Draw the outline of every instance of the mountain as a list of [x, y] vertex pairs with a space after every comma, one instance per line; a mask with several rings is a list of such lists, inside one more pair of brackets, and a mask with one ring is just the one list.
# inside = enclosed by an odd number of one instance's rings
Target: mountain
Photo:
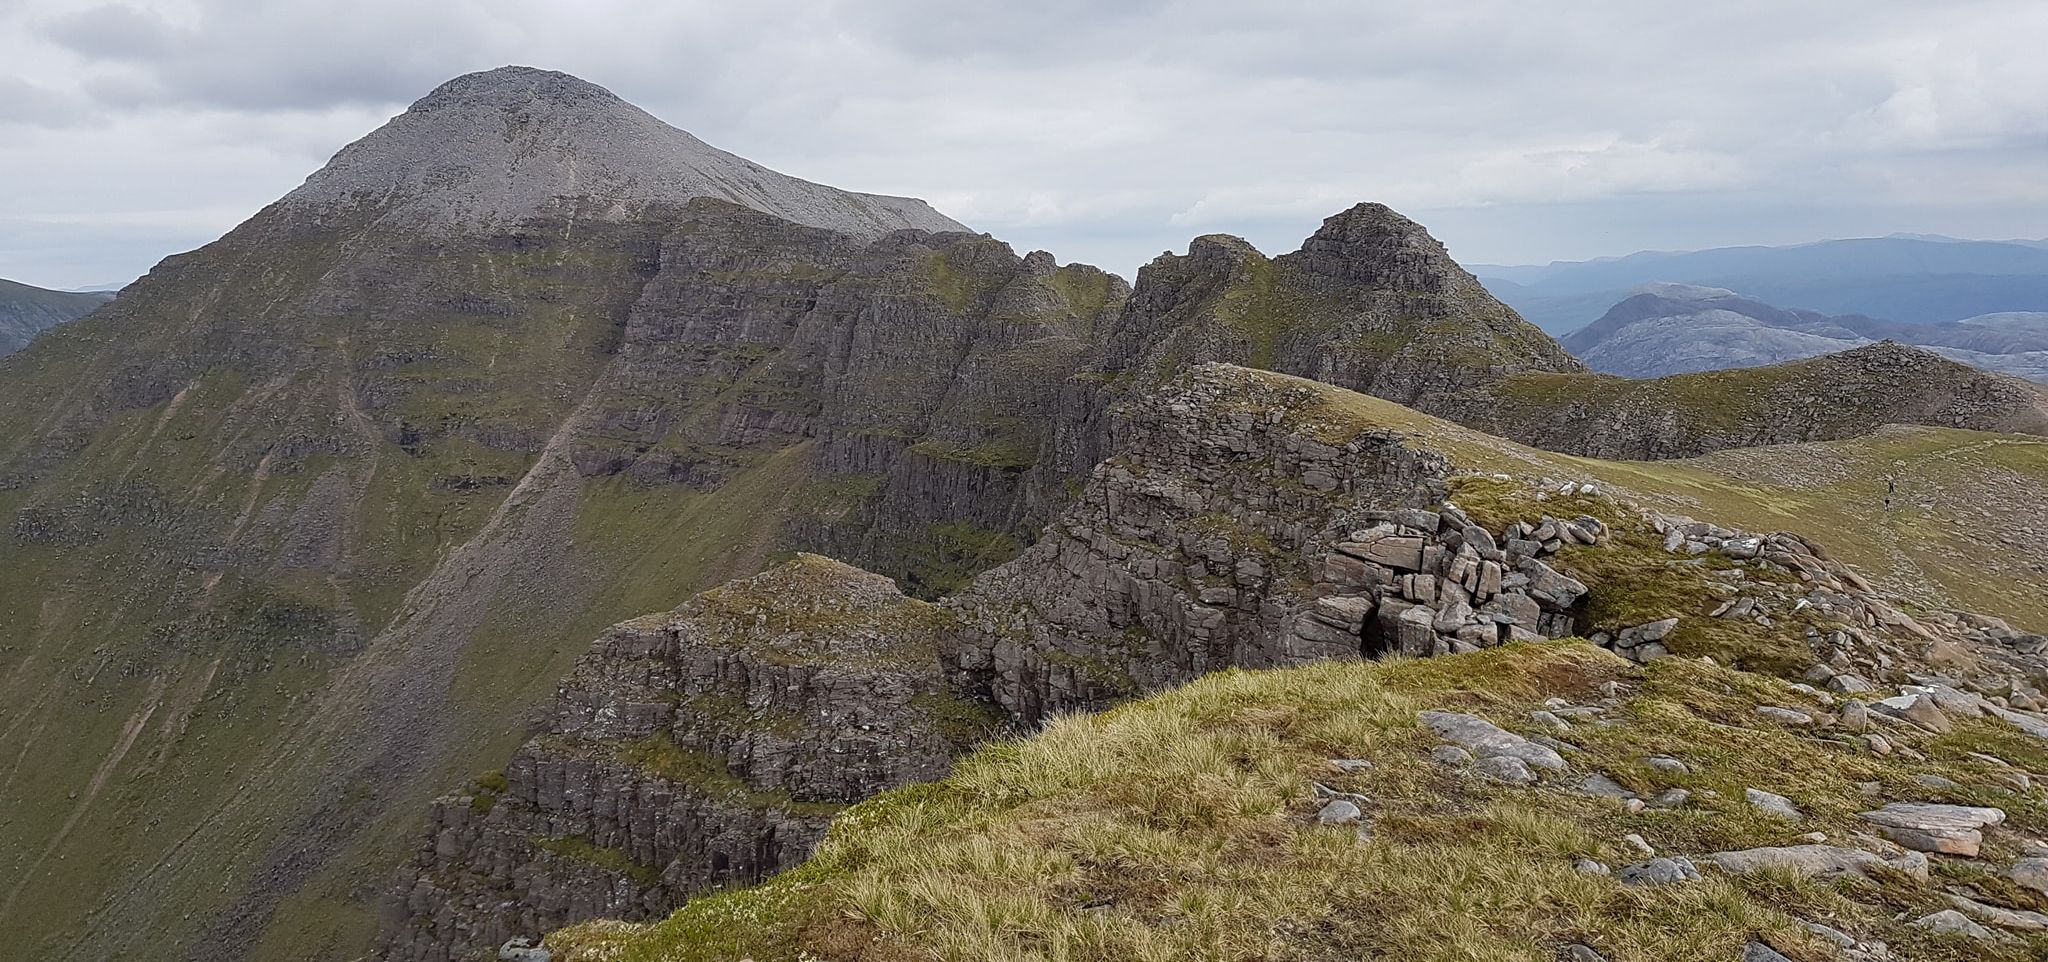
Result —
[[[1028, 957], [1189, 957], [1221, 949], [1273, 955], [1457, 946], [1464, 958], [1548, 958], [1574, 943], [1638, 948], [1645, 958], [1740, 958], [1748, 943], [1823, 952], [1809, 917], [1926, 958], [2025, 958], [2043, 946], [2026, 922], [1996, 912], [2038, 905], [2039, 895], [1981, 881], [1966, 909], [2036, 941], [1941, 943], [1907, 922], [1954, 907], [1916, 850], [1946, 853], [1934, 872], [2024, 878], [2023, 839], [2048, 829], [2030, 774], [2048, 766], [2047, 640], [1992, 618], [1934, 607], [1940, 592], [1990, 582], [1976, 565], [2041, 566], [2040, 541], [2013, 558], [1950, 472], [1985, 455], [2048, 477], [2042, 440], [1922, 428], [1770, 455], [1807, 470], [1782, 483], [1705, 461], [1661, 468], [1556, 456], [1318, 382], [1210, 363], [1118, 409], [1114, 451], [1035, 545], [935, 608], [919, 608], [873, 576], [809, 556], [607, 631], [561, 687], [546, 723], [505, 768], [442, 800], [395, 889], [389, 946], [398, 959], [501, 945], [595, 913], [614, 918], [547, 935], [561, 958]], [[1797, 534], [1723, 527], [1782, 515], [1780, 496], [1820, 493], [1814, 469], [1923, 451], [1893, 479], [1932, 504], [1899, 512], [1875, 499], [1827, 498], [1849, 525], [1830, 548]], [[1876, 839], [1863, 812], [1930, 797], [1968, 801], [1997, 832]], [[969, 755], [933, 785], [934, 749], [1002, 731], [1037, 732]], [[1883, 879], [1788, 900], [1805, 874]], [[2012, 517], [2045, 518], [2038, 485]], [[1677, 508], [1730, 510], [1714, 524], [1676, 514]], [[1912, 585], [1914, 615], [1890, 587]], [[1926, 569], [1885, 574], [1903, 556]]]
[[0, 675], [10, 752], [0, 772], [0, 853], [14, 881], [0, 891], [0, 923], [20, 950], [49, 958], [355, 958], [375, 930], [369, 903], [429, 798], [506, 750], [597, 628], [759, 568], [792, 547], [827, 549], [935, 592], [1012, 553], [1043, 511], [1022, 499], [1023, 472], [1050, 427], [1058, 387], [1127, 290], [1115, 277], [956, 230], [920, 204], [810, 186], [730, 159], [582, 81], [515, 67], [452, 81], [216, 243], [163, 262], [103, 311], [54, 331], [0, 365]]
[[58, 292], [0, 279], [0, 358], [17, 351], [44, 330], [85, 315], [111, 300], [112, 294]]
[[[437, 962], [509, 919], [568, 921], [602, 911], [650, 917], [704, 884], [771, 872], [808, 849], [828, 813], [860, 794], [930, 774], [994, 726], [1110, 703], [1205, 670], [1342, 650], [1349, 642], [1297, 619], [1285, 634], [1264, 620], [1298, 613], [1314, 583], [1286, 553], [1393, 509], [1429, 510], [1449, 478], [1383, 427], [1349, 431], [1355, 406], [1393, 403], [1576, 455], [1669, 459], [1764, 443], [1869, 439], [1890, 430], [2048, 431], [2038, 390], [1919, 352], [1875, 347], [1786, 366], [1640, 383], [1593, 373], [1484, 290], [1421, 226], [1375, 203], [1333, 214], [1294, 252], [1270, 257], [1221, 234], [1147, 265], [1134, 283], [963, 230], [916, 201], [840, 191], [767, 172], [670, 128], [590, 83], [525, 67], [452, 80], [213, 244], [166, 260], [109, 304], [0, 363], [0, 778], [0, 919], [10, 951], [38, 959], [359, 959], [370, 945]], [[1549, 581], [1448, 632], [1556, 628], [1580, 616]], [[666, 878], [584, 830], [606, 818], [691, 859]], [[1957, 546], [1917, 528], [1893, 561], [1956, 566]], [[1960, 529], [2017, 538], [2034, 516], [1985, 510]], [[449, 864], [390, 880], [420, 863], [419, 829], [431, 816]], [[2034, 442], [2016, 435], [1942, 461], [2020, 457]], [[471, 783], [496, 798], [463, 802], [480, 824], [433, 800]], [[2024, 513], [2031, 502], [1971, 488], [1971, 503]], [[621, 735], [659, 780], [618, 770]], [[1682, 465], [1684, 498], [1722, 490]]]
[[1578, 330], [1640, 285], [1663, 282], [1736, 290], [1769, 303], [1832, 314], [1880, 317], [1908, 323], [1939, 323], [2004, 311], [2048, 311], [2048, 247], [2027, 243], [1894, 237], [1837, 240], [1781, 247], [1732, 247], [1689, 252], [1641, 252], [1624, 257], [1527, 267], [1481, 266], [1474, 269], [1501, 298], [1543, 329], [1560, 334]]
[[2048, 381], [2048, 313], [2002, 313], [1937, 324], [1906, 324], [1856, 316], [1835, 317], [1804, 310], [1783, 310], [1727, 290], [1657, 283], [1640, 289], [1609, 309], [1600, 319], [1563, 339], [1562, 344], [1598, 371], [1636, 377], [1771, 364], [1845, 350], [1886, 339], [1912, 344], [1972, 366], [2037, 381]]

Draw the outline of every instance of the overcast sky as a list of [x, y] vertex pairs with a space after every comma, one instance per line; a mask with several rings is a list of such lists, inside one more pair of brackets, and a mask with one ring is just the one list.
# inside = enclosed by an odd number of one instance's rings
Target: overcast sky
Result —
[[789, 173], [847, 188], [922, 196], [960, 220], [1011, 242], [1125, 273], [1202, 232], [1236, 232], [1271, 252], [1290, 251], [1321, 217], [1363, 199], [1386, 202], [1426, 223], [1465, 262], [1525, 263], [1662, 249], [1918, 232], [1989, 238], [2048, 236], [2048, 4], [2037, 0], [1406, 0], [1114, 1], [859, 0], [771, 3], [526, 0], [0, 0], [0, 276], [59, 288], [130, 279], [165, 254], [204, 244], [295, 185], [332, 154], [450, 76], [513, 62], [564, 70], [598, 83], [712, 143]]

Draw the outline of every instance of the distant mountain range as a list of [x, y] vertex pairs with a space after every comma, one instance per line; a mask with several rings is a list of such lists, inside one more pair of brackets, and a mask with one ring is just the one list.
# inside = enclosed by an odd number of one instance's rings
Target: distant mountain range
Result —
[[1659, 377], [1672, 374], [1779, 363], [1836, 352], [1886, 339], [1910, 344], [1980, 368], [2039, 381], [2048, 381], [2048, 312], [2002, 312], [1936, 324], [1911, 324], [1856, 315], [1828, 315], [1804, 309], [1783, 309], [1726, 289], [1658, 282], [1639, 288], [1608, 309], [1599, 319], [1562, 339], [1562, 344], [1596, 370], [1633, 377]]
[[1666, 282], [1734, 290], [1766, 303], [1836, 315], [1859, 315], [1908, 323], [1939, 323], [2004, 312], [2048, 312], [2048, 241], [1971, 241], [1936, 237], [1897, 235], [1889, 237], [1836, 240], [1782, 247], [1747, 246], [1684, 252], [1640, 252], [1622, 257], [1534, 266], [1477, 265], [1473, 270], [1492, 292], [1544, 330], [1563, 335], [1587, 325], [1643, 284]]
[[8, 355], [27, 345], [36, 335], [53, 326], [84, 315], [112, 299], [112, 293], [99, 292], [83, 293], [54, 291], [6, 280], [0, 278], [0, 356]]

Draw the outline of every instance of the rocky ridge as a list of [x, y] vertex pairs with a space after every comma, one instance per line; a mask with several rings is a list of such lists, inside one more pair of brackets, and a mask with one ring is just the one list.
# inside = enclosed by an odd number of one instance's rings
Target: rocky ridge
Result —
[[103, 293], [71, 293], [46, 290], [0, 278], [0, 358], [19, 350], [44, 330], [85, 315], [112, 300], [112, 295]]
[[558, 692], [547, 720], [503, 770], [434, 806], [428, 845], [400, 873], [416, 880], [394, 900], [381, 953], [390, 958], [459, 959], [478, 949], [589, 917], [657, 917], [706, 887], [754, 883], [807, 857], [838, 809], [891, 787], [943, 777], [952, 760], [990, 732], [995, 715], [946, 697], [940, 647], [950, 641], [951, 617], [943, 609], [903, 596], [889, 580], [815, 555], [803, 555], [763, 573], [705, 592], [674, 612], [623, 623], [605, 632]]

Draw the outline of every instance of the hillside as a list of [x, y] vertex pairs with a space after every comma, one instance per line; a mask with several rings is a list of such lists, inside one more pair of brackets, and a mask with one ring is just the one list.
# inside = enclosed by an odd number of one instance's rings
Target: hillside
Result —
[[1562, 339], [1563, 345], [1597, 371], [1631, 377], [1645, 377], [1778, 363], [1846, 350], [1886, 339], [1917, 346], [1978, 368], [2039, 382], [2048, 381], [2048, 313], [2004, 313], [1935, 324], [1908, 324], [1855, 316], [1831, 316], [1809, 311], [1780, 309], [1726, 290], [1657, 283], [1638, 290], [1609, 309], [1598, 320]]
[[70, 293], [47, 290], [0, 279], [0, 358], [18, 351], [43, 331], [91, 312], [112, 299], [112, 294], [96, 293]]
[[1901, 237], [1845, 239], [1776, 247], [1748, 246], [1685, 252], [1646, 251], [1615, 258], [1524, 267], [1480, 266], [1474, 269], [1506, 301], [1543, 329], [1561, 335], [1583, 327], [1639, 285], [1664, 282], [1737, 290], [1768, 303], [1838, 315], [1862, 315], [1918, 324], [1953, 321], [1995, 312], [2048, 311], [2048, 251], [2037, 244]]
[[[2030, 867], [2048, 816], [2030, 774], [2048, 766], [2041, 638], [1985, 618], [1872, 591], [1842, 560], [1882, 556], [1854, 543], [1837, 552], [1801, 535], [1748, 533], [1666, 513], [1672, 497], [1594, 479], [1642, 469], [1531, 452], [1360, 394], [1283, 376], [1206, 365], [1119, 413], [1120, 446], [1037, 545], [945, 603], [939, 641], [860, 668], [867, 687], [954, 666], [945, 689], [958, 714], [1045, 732], [982, 749], [937, 784], [904, 787], [841, 812], [816, 856], [754, 888], [703, 896], [653, 925], [587, 924], [548, 937], [562, 959], [1193, 957], [1217, 951], [1287, 958], [1380, 953], [1427, 959], [1547, 959], [1577, 943], [1612, 960], [1774, 958], [1823, 959], [1834, 937], [1923, 959], [2024, 959], [2043, 948], [2028, 914], [2048, 907]], [[557, 872], [590, 892], [640, 892], [762, 848], [760, 831], [697, 815], [704, 793], [785, 818], [860, 798], [852, 784], [801, 790], [802, 769], [765, 774], [761, 749], [855, 726], [805, 722], [819, 702], [712, 699], [696, 671], [648, 673], [621, 659], [652, 650], [680, 667], [769, 625], [785, 647], [863, 624], [820, 616], [816, 592], [767, 592], [743, 582], [740, 635], [685, 632], [680, 646], [601, 643], [558, 696], [557, 717], [596, 737], [594, 770], [518, 766], [440, 804], [448, 830], [426, 840], [400, 891], [444, 925], [463, 917], [421, 892], [477, 872], [470, 927], [488, 943], [537, 932], [495, 912], [563, 906], [517, 895]], [[1920, 803], [1977, 805], [1973, 826], [1921, 829]], [[815, 587], [863, 582], [822, 560], [802, 559], [775, 579], [828, 573]], [[526, 845], [550, 851], [539, 872], [492, 883]], [[687, 769], [644, 760], [672, 742], [695, 752]], [[630, 731], [594, 731], [578, 719], [632, 718]], [[828, 700], [839, 684], [776, 687]], [[645, 901], [625, 900], [628, 918], [660, 917]], [[710, 732], [751, 733], [698, 751]], [[552, 731], [521, 752], [558, 751]], [[1779, 509], [1760, 491], [1748, 510]]]

